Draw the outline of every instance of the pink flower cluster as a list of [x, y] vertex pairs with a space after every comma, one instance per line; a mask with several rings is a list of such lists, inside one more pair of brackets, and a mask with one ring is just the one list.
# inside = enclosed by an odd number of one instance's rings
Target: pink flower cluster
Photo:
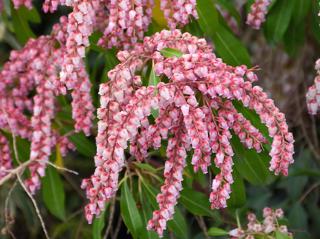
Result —
[[6, 137], [1, 133], [0, 134], [0, 179], [6, 175], [12, 168], [12, 165], [10, 152], [9, 143]]
[[[146, 157], [150, 148], [160, 148], [161, 139], [168, 140], [167, 157], [164, 173], [165, 181], [157, 198], [159, 210], [155, 211], [147, 227], [154, 230], [161, 236], [166, 227], [166, 222], [171, 219], [182, 187], [182, 176], [187, 152], [193, 150], [192, 163], [195, 171], [200, 169], [206, 174], [212, 161], [220, 170], [213, 180], [210, 200], [212, 208], [226, 208], [226, 201], [230, 196], [232, 183], [233, 151], [230, 142], [232, 132], [238, 136], [245, 147], [253, 148], [260, 152], [266, 140], [258, 130], [233, 107], [232, 101], [237, 100], [250, 109], [255, 110], [269, 130], [269, 134], [273, 139], [271, 153], [270, 170], [287, 175], [289, 166], [293, 161], [293, 138], [287, 127], [284, 116], [260, 88], [251, 84], [258, 79], [253, 71], [244, 66], [232, 67], [224, 63], [212, 53], [212, 49], [204, 39], [199, 39], [187, 33], [182, 34], [179, 30], [169, 31], [164, 30], [150, 37], [145, 37], [143, 43], [136, 44], [132, 50], [119, 52], [118, 57], [121, 63], [108, 73], [110, 81], [100, 86], [101, 103], [98, 113], [97, 153], [95, 157], [96, 170], [91, 178], [83, 180], [82, 188], [85, 189], [89, 202], [85, 209], [86, 218], [90, 224], [95, 214], [99, 215], [104, 208], [105, 202], [116, 195], [119, 174], [125, 164], [125, 151], [130, 144], [129, 152], [139, 160]], [[161, 82], [154, 86], [142, 86], [141, 74], [149, 61], [153, 62], [155, 74], [161, 79], [166, 79], [167, 83]], [[175, 48], [185, 54], [181, 57], [165, 58], [159, 51], [165, 48]], [[159, 112], [153, 124], [148, 118], [153, 110]], [[214, 154], [214, 160], [210, 159]]]
[[[77, 53], [77, 49], [88, 45], [88, 36], [94, 31], [102, 31], [103, 35], [98, 43], [102, 46], [110, 48], [114, 47], [123, 48], [128, 48], [138, 41], [143, 39], [144, 34], [147, 30], [150, 23], [151, 23], [152, 11], [154, 4], [153, 0], [122, 0], [118, 1], [114, 0], [101, 1], [97, 0], [93, 1], [83, 0], [71, 0], [67, 1], [63, 0], [45, 0], [43, 6], [44, 12], [53, 12], [57, 9], [58, 5], [72, 6], [73, 10], [68, 16], [68, 29], [69, 35], [67, 40], [67, 49], [70, 53], [66, 60], [71, 62], [75, 55], [81, 58], [84, 52], [81, 48]], [[169, 1], [165, 0], [161, 0], [161, 7], [171, 29], [175, 28], [179, 25], [182, 26], [188, 24], [190, 15], [197, 18], [196, 5], [196, 0], [185, 0], [187, 1], [173, 0]], [[73, 55], [71, 49], [68, 48], [73, 48]], [[78, 66], [75, 62], [75, 68]], [[62, 71], [66, 74], [67, 72]]]
[[[62, 17], [61, 20], [61, 25], [58, 24], [53, 27], [53, 33], [48, 36], [42, 36], [37, 39], [30, 39], [21, 51], [11, 51], [10, 60], [4, 65], [0, 75], [0, 127], [10, 131], [15, 135], [31, 140], [31, 148], [30, 159], [32, 162], [29, 166], [31, 177], [25, 182], [28, 189], [33, 193], [40, 187], [40, 177], [44, 176], [46, 166], [50, 156], [52, 147], [59, 143], [62, 155], [66, 153], [68, 149], [74, 148], [67, 138], [59, 135], [51, 129], [51, 122], [55, 114], [56, 103], [55, 96], [66, 94], [66, 87], [63, 81], [59, 80], [59, 72], [63, 63], [63, 56], [65, 49], [66, 29], [62, 27], [67, 18]], [[83, 69], [79, 74], [76, 84], [77, 88], [73, 90], [71, 94], [73, 99], [72, 104], [73, 107], [72, 114], [75, 121], [75, 127], [76, 131], [82, 131], [88, 135], [90, 133], [91, 121], [93, 117], [93, 108], [90, 95], [90, 84], [85, 80], [87, 76]], [[32, 114], [31, 120], [27, 115]]]
[[236, 239], [241, 238], [248, 239], [252, 239], [257, 238], [254, 236], [264, 236], [268, 237], [273, 238], [275, 231], [278, 231], [292, 238], [292, 233], [288, 232], [287, 225], [281, 225], [278, 220], [283, 218], [284, 214], [281, 208], [274, 210], [267, 207], [263, 209], [263, 221], [261, 222], [259, 221], [254, 213], [249, 213], [247, 217], [248, 221], [247, 227], [246, 229], [238, 228], [234, 229], [229, 232], [231, 239]]
[[306, 95], [307, 105], [309, 113], [313, 115], [317, 114], [318, 111], [320, 107], [320, 59], [318, 59], [315, 64], [315, 70], [317, 71], [317, 75], [314, 80], [314, 85], [313, 85], [309, 88], [307, 93]]
[[251, 6], [250, 12], [249, 13], [247, 17], [247, 21], [246, 23], [255, 29], [260, 29], [261, 25], [265, 20], [265, 19], [268, 9], [269, 4], [270, 6], [271, 0], [255, 0], [255, 1]]
[[197, 12], [196, 9], [196, 0], [186, 0], [182, 1], [162, 0], [161, 3], [160, 7], [161, 9], [164, 13], [164, 15], [168, 22], [168, 24], [171, 29], [175, 29], [178, 25], [186, 25], [189, 21], [189, 16], [194, 16], [192, 17], [198, 18]]

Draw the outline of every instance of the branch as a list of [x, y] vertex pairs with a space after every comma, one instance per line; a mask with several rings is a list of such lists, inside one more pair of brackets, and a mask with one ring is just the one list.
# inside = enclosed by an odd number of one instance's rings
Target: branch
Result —
[[14, 176], [16, 176], [24, 171], [27, 166], [33, 162], [35, 161], [33, 160], [29, 160], [25, 162], [19, 165], [19, 166], [12, 170], [5, 176], [1, 179], [0, 180], [0, 186], [1, 186], [7, 181]]
[[36, 212], [37, 215], [40, 221], [43, 231], [45, 235], [46, 239], [50, 239], [50, 238], [46, 229], [46, 227], [42, 217], [40, 213], [40, 211], [37, 205], [35, 200], [24, 184], [19, 174], [16, 174], [18, 180], [21, 186], [29, 197], [33, 204], [35, 208]]

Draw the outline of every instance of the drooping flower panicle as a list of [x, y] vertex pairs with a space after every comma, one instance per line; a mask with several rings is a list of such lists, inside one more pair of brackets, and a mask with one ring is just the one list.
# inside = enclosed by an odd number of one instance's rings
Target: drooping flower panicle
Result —
[[319, 111], [320, 105], [320, 59], [318, 59], [315, 64], [315, 70], [317, 71], [317, 75], [314, 80], [314, 85], [310, 86], [307, 93], [306, 96], [308, 110], [310, 114], [315, 115]]
[[[10, 131], [16, 136], [28, 139], [31, 143], [30, 163], [29, 168], [31, 177], [25, 182], [28, 189], [33, 193], [40, 188], [40, 177], [44, 176], [47, 163], [53, 147], [58, 143], [62, 149], [61, 153], [65, 153], [67, 149], [73, 148], [68, 140], [52, 130], [51, 122], [55, 114], [56, 95], [66, 94], [66, 87], [59, 79], [59, 73], [62, 63], [62, 56], [64, 51], [64, 47], [56, 47], [56, 43], [64, 39], [61, 35], [62, 27], [58, 24], [53, 27], [53, 34], [46, 36], [42, 36], [37, 39], [30, 39], [26, 44], [24, 48], [18, 51], [12, 51], [9, 61], [4, 65], [0, 75], [1, 80], [0, 89], [0, 127]], [[76, 125], [80, 122], [84, 122], [75, 130], [83, 130], [86, 134], [92, 123], [82, 120], [90, 117], [89, 111], [93, 112], [93, 107], [86, 111], [87, 105], [91, 102], [90, 98], [86, 97], [81, 93], [82, 89], [80, 86], [79, 89], [72, 91], [73, 99], [79, 94], [78, 101], [81, 106], [75, 107], [73, 102]], [[66, 21], [63, 16], [61, 22]], [[84, 109], [86, 113], [81, 113]], [[28, 114], [32, 115], [31, 119]]]
[[[104, 208], [105, 203], [117, 193], [119, 173], [125, 164], [125, 151], [130, 144], [129, 152], [139, 160], [147, 156], [149, 148], [160, 148], [161, 139], [168, 140], [167, 157], [164, 173], [165, 181], [157, 198], [159, 207], [148, 224], [148, 229], [154, 229], [161, 237], [166, 227], [166, 222], [171, 219], [182, 187], [182, 174], [187, 153], [193, 151], [191, 162], [195, 171], [200, 169], [206, 174], [212, 161], [220, 171], [213, 180], [210, 200], [212, 208], [226, 208], [226, 202], [230, 195], [232, 182], [233, 151], [230, 141], [232, 133], [237, 134], [245, 147], [254, 149], [260, 152], [266, 140], [258, 130], [234, 108], [232, 101], [237, 100], [250, 109], [255, 110], [269, 130], [269, 136], [273, 138], [270, 154], [271, 158], [270, 170], [287, 175], [289, 166], [293, 161], [293, 137], [289, 131], [284, 117], [260, 87], [251, 85], [258, 79], [253, 71], [244, 66], [232, 67], [224, 63], [212, 53], [212, 49], [204, 39], [199, 39], [189, 34], [174, 30], [157, 33], [151, 37], [146, 37], [143, 42], [136, 44], [132, 50], [119, 52], [118, 57], [121, 63], [108, 73], [110, 81], [101, 85], [99, 93], [101, 97], [98, 118], [97, 153], [95, 157], [96, 170], [91, 178], [84, 180], [82, 186], [86, 191], [89, 202], [85, 209], [87, 219], [90, 223], [95, 215], [99, 215]], [[154, 86], [142, 86], [141, 73], [147, 61], [152, 61], [155, 73], [160, 79], [165, 78], [167, 83], [161, 82]], [[159, 51], [165, 48], [176, 48], [184, 54], [180, 57], [165, 58]], [[148, 119], [153, 109], [159, 112], [153, 124]], [[213, 154], [215, 159], [211, 160]]]
[[260, 28], [262, 24], [265, 20], [268, 9], [269, 4], [270, 6], [271, 0], [255, 0], [255, 1], [251, 6], [249, 14], [248, 14], [246, 23], [255, 29], [260, 29]]

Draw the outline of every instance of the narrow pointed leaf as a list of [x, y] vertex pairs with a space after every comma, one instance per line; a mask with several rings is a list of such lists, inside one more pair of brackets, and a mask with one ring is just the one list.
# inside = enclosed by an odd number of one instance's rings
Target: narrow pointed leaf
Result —
[[98, 217], [100, 218], [95, 218], [93, 222], [92, 234], [93, 238], [94, 239], [100, 239], [104, 238], [102, 236], [102, 232], [105, 225], [105, 211]]
[[216, 8], [212, 0], [198, 0], [197, 3], [197, 10], [199, 18], [198, 21], [200, 26], [202, 30], [210, 36], [212, 36], [216, 31], [219, 25], [218, 18], [218, 16]]
[[245, 179], [251, 183], [255, 185], [262, 185], [267, 183], [271, 176], [271, 174], [269, 171], [269, 164], [270, 158], [264, 151], [258, 154], [255, 150], [251, 149], [245, 149], [238, 138], [234, 135], [231, 140], [233, 148], [235, 152], [234, 159], [235, 167], [241, 176]]
[[160, 52], [163, 56], [167, 58], [174, 57], [180, 57], [184, 54], [182, 52], [176, 49], [170, 48], [165, 48], [161, 50], [160, 51]]
[[291, 18], [294, 4], [291, 4], [291, 0], [280, 0], [275, 3], [275, 4], [271, 9], [268, 15], [267, 16], [267, 20], [265, 24], [265, 34], [268, 41], [273, 43], [277, 43], [281, 40], [285, 33], [289, 25]]
[[251, 66], [250, 57], [248, 52], [246, 48], [241, 41], [236, 38], [231, 32], [227, 30], [224, 26], [220, 25], [216, 32], [212, 36], [216, 51], [221, 58], [228, 64], [235, 66], [244, 64], [248, 66]]
[[208, 235], [211, 236], [227, 236], [228, 234], [228, 232], [220, 228], [215, 227], [211, 227], [208, 231]]
[[188, 188], [184, 188], [182, 192], [181, 191], [181, 196], [179, 200], [186, 208], [190, 212], [195, 215], [204, 216], [212, 216], [213, 211], [210, 208], [210, 203], [208, 198], [209, 197], [204, 194]]
[[123, 184], [121, 191], [121, 197], [120, 201], [121, 215], [125, 224], [133, 237], [138, 238], [142, 228], [142, 221], [134, 199], [132, 194], [129, 189], [126, 180]]
[[239, 208], [243, 206], [246, 202], [246, 198], [245, 187], [244, 182], [242, 178], [236, 170], [234, 170], [233, 173], [234, 182], [231, 186], [231, 192], [232, 190], [230, 197], [227, 202], [228, 208]]
[[62, 181], [56, 169], [50, 166], [46, 169], [46, 174], [42, 181], [42, 196], [45, 204], [47, 208], [53, 215], [62, 220], [65, 218], [65, 194]]

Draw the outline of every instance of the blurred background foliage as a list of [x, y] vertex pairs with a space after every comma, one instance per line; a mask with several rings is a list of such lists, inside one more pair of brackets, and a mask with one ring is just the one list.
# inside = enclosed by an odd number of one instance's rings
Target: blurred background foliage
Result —
[[[208, 238], [216, 234], [209, 228], [217, 227], [228, 231], [236, 227], [238, 218], [242, 223], [248, 211], [260, 212], [266, 206], [283, 208], [288, 219], [287, 224], [296, 239], [320, 239], [320, 168], [319, 126], [317, 118], [307, 114], [305, 99], [306, 87], [311, 85], [314, 75], [313, 65], [320, 53], [319, 3], [315, 0], [273, 0], [267, 16], [267, 20], [259, 32], [245, 25], [245, 17], [253, 0], [244, 1], [228, 0], [198, 0], [197, 10], [200, 18], [193, 21], [182, 30], [198, 36], [204, 37], [213, 44], [216, 54], [229, 64], [234, 65], [246, 64], [251, 67], [257, 65], [261, 68], [258, 73], [261, 80], [257, 83], [264, 87], [286, 115], [290, 126], [295, 136], [295, 164], [290, 168], [289, 177], [274, 177], [268, 170], [269, 158], [267, 145], [263, 152], [258, 154], [250, 150], [245, 150], [237, 139], [232, 140], [236, 150], [235, 161], [235, 181], [232, 195], [228, 203], [228, 208], [221, 210], [211, 210], [208, 199], [210, 188], [210, 180], [215, 169], [208, 175], [194, 174], [190, 164], [185, 171], [184, 189], [180, 198], [174, 218], [169, 224], [164, 238]], [[81, 179], [89, 176], [94, 171], [95, 137], [86, 138], [83, 134], [72, 134], [72, 123], [69, 97], [60, 97], [59, 113], [54, 120], [54, 127], [63, 134], [71, 133], [69, 137], [78, 149], [62, 159], [58, 144], [51, 158], [53, 163], [77, 171], [79, 176], [59, 171], [49, 166], [42, 182], [42, 189], [35, 197], [52, 238], [158, 238], [155, 233], [146, 231], [145, 226], [157, 204], [155, 198], [162, 182], [163, 161], [165, 153], [165, 145], [158, 151], [152, 152], [145, 163], [136, 163], [129, 158], [128, 166], [122, 174], [119, 190], [116, 198], [108, 203], [106, 211], [89, 226], [85, 220], [83, 210], [86, 200], [84, 193], [80, 188]], [[43, 14], [41, 10], [42, 1], [34, 1], [34, 7], [31, 11], [23, 7], [15, 10], [9, 0], [3, 0], [5, 8], [0, 17], [0, 65], [7, 61], [11, 50], [21, 48], [29, 38], [50, 33], [53, 23], [58, 21], [59, 16], [67, 14], [71, 9], [61, 7], [56, 14]], [[8, 227], [17, 238], [44, 238], [39, 221], [35, 213], [32, 203], [22, 189], [13, 180], [0, 188], [1, 215], [0, 220], [0, 238], [10, 238]], [[93, 86], [92, 95], [98, 108], [98, 87], [101, 82], [107, 81], [106, 72], [114, 67], [118, 62], [115, 56], [117, 49], [105, 50], [96, 45], [99, 33], [95, 33], [90, 37], [91, 45], [87, 50], [86, 64]], [[151, 35], [167, 26], [156, 0], [157, 7], [153, 11], [153, 21], [146, 35]], [[19, 158], [27, 161], [29, 157], [29, 142], [17, 138]], [[254, 113], [236, 105], [241, 112], [266, 134], [265, 128]], [[222, 13], [227, 13], [236, 24], [236, 28], [230, 28]], [[9, 211], [8, 225], [5, 226], [4, 208]]]

